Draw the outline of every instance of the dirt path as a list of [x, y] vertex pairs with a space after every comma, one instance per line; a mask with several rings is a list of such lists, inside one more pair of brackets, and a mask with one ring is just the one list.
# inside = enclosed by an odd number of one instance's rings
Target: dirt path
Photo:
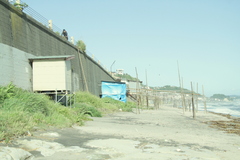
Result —
[[93, 121], [87, 122], [85, 126], [81, 127], [75, 126], [76, 127], [59, 130], [50, 130], [46, 132], [35, 132], [34, 136], [18, 139], [15, 144], [34, 155], [34, 159], [41, 160], [109, 160], [148, 160], [146, 159], [158, 160], [236, 160], [240, 159], [240, 135], [226, 133], [215, 128], [211, 128], [206, 122], [214, 120], [217, 121], [229, 121], [226, 117], [209, 113], [206, 114], [198, 112], [195, 121], [189, 112], [183, 115], [182, 110], [174, 108], [163, 107], [159, 110], [144, 111], [139, 114], [123, 112], [100, 118], [93, 118]]

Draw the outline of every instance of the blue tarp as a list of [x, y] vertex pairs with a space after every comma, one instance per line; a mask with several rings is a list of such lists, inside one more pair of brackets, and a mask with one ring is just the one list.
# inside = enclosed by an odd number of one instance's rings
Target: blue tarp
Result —
[[106, 97], [110, 97], [116, 100], [120, 100], [121, 101], [126, 102], [126, 84], [121, 82], [114, 82], [102, 81], [101, 89], [102, 91], [102, 98]]

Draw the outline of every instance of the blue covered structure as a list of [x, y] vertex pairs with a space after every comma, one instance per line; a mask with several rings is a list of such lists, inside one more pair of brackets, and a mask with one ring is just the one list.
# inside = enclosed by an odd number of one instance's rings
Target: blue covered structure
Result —
[[127, 98], [126, 99], [127, 95], [126, 97], [127, 88], [126, 83], [120, 82], [114, 82], [106, 81], [102, 81], [101, 87], [102, 93], [102, 98], [106, 97], [110, 97], [116, 100], [117, 100], [121, 101], [126, 102]]

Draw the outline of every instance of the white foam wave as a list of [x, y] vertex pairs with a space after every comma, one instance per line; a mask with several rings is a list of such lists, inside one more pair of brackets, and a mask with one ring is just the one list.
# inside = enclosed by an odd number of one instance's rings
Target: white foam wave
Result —
[[[235, 116], [240, 117], [240, 107], [239, 102], [237, 103], [232, 102], [226, 103], [228, 102], [221, 102], [223, 103], [219, 102], [215, 103], [211, 102], [212, 103], [207, 103], [207, 110], [213, 112], [217, 113], [230, 114], [231, 116]], [[204, 109], [203, 105], [199, 105], [199, 110], [204, 110]]]

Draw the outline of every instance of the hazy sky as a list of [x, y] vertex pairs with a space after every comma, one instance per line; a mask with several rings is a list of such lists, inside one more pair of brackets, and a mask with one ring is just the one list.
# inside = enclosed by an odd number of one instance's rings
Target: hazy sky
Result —
[[47, 19], [51, 19], [55, 25], [68, 31], [69, 36], [74, 36], [75, 40], [83, 40], [87, 47], [88, 54], [93, 54], [109, 71], [112, 64], [112, 71], [123, 68], [125, 73], [136, 76], [135, 68], [137, 68], [139, 77], [146, 85], [146, 71], [149, 86], [159, 86], [170, 85], [179, 86], [177, 61], [179, 64], [181, 76], [184, 83], [184, 87], [190, 89], [192, 81], [196, 89], [197, 83], [200, 93], [203, 84], [207, 96], [217, 93], [228, 94], [240, 94], [240, 0], [73, 0], [69, 1], [63, 0], [25, 0], [23, 1]]

